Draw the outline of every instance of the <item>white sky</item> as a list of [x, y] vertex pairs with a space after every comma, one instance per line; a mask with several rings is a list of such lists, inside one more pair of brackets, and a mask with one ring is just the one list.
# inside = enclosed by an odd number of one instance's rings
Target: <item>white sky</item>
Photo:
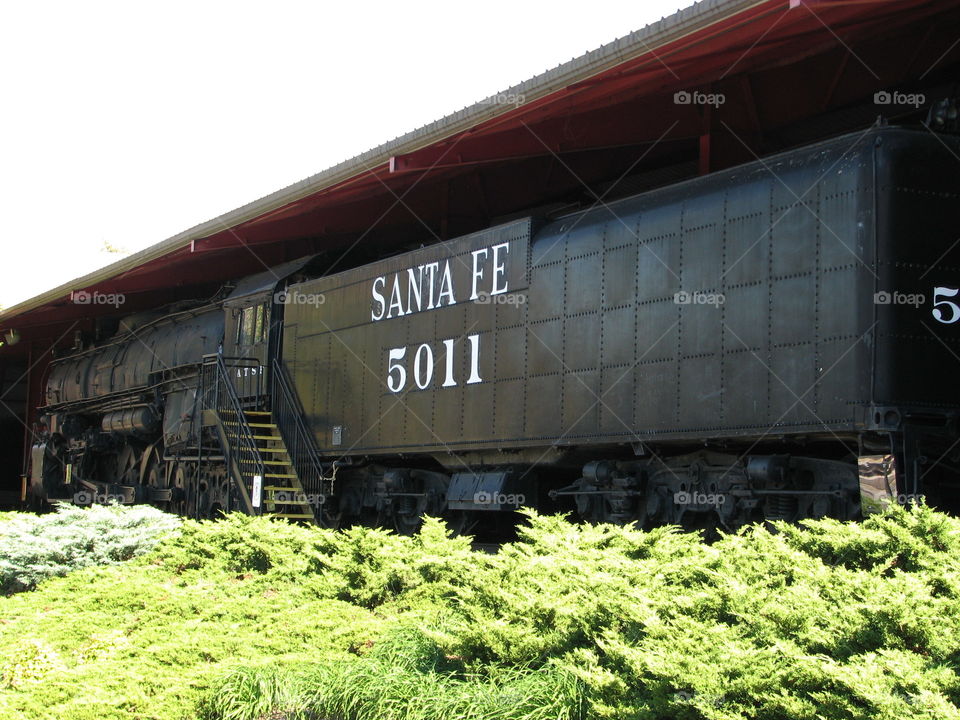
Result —
[[315, 173], [675, 12], [686, 0], [615, 2], [486, 0], [478, 3], [436, 2], [178, 2], [4, 2], [0, 8], [0, 240], [3, 272], [0, 306], [10, 306], [123, 257], [102, 251], [105, 243], [134, 252]]

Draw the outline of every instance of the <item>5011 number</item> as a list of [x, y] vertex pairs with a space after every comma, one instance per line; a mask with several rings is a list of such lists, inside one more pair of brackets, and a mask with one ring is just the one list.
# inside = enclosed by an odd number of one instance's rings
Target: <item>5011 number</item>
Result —
[[[443, 381], [439, 387], [453, 387], [459, 385], [454, 375], [455, 339], [442, 340], [443, 352], [442, 358], [443, 369], [438, 368], [433, 347], [427, 343], [420, 344], [412, 354], [412, 367], [408, 378], [408, 346], [388, 349], [387, 386], [392, 393], [399, 393], [406, 388], [409, 380], [419, 389], [424, 390], [433, 383], [436, 369], [437, 379], [442, 373]], [[479, 372], [479, 334], [473, 334], [465, 337], [467, 347], [465, 351], [469, 352], [469, 375], [465, 384], [474, 384], [482, 382]]]

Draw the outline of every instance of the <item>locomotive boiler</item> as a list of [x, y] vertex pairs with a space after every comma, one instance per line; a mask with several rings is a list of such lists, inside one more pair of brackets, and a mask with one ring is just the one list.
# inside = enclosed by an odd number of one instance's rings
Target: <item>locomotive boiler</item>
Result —
[[235, 508], [333, 524], [364, 522], [413, 531], [424, 514], [444, 516], [460, 530], [496, 525], [520, 506], [573, 511], [589, 521], [733, 528], [759, 519], [855, 518], [890, 501], [920, 498], [952, 510], [957, 501], [960, 384], [950, 380], [960, 361], [960, 253], [955, 244], [960, 183], [952, 153], [960, 151], [957, 138], [880, 126], [562, 217], [529, 217], [327, 276], [304, 260], [243, 281], [224, 301], [161, 319], [53, 365], [47, 387], [48, 432], [35, 449], [34, 484], [50, 496], [85, 491], [160, 504], [199, 516]]

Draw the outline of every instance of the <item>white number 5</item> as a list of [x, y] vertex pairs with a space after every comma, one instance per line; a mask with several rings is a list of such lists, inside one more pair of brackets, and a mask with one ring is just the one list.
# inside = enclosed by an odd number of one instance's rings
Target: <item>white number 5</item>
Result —
[[[940, 298], [951, 297], [955, 297], [960, 293], [960, 289], [956, 288], [942, 287], [935, 287], [933, 299], [934, 309], [931, 311], [935, 319], [944, 324], [951, 324], [957, 322], [960, 317], [960, 306], [959, 304]], [[948, 308], [949, 315], [945, 317], [945, 313], [941, 308]]]
[[[399, 392], [404, 388], [406, 381], [406, 372], [404, 366], [399, 362], [404, 359], [406, 351], [406, 347], [389, 349], [388, 360], [388, 373], [387, 384], [390, 391], [395, 393]], [[393, 374], [396, 370], [396, 376]]]

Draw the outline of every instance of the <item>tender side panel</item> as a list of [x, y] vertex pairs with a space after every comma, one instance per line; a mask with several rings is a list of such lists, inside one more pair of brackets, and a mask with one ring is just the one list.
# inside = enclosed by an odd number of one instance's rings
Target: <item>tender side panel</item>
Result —
[[[871, 298], [862, 290], [872, 288], [873, 186], [872, 136], [842, 139], [565, 218], [543, 228], [529, 241], [530, 224], [522, 221], [294, 287], [303, 295], [323, 294], [324, 303], [288, 305], [284, 355], [324, 452], [345, 454], [598, 443], [816, 432], [832, 433], [857, 428], [869, 399]], [[432, 297], [412, 298], [408, 280], [432, 262], [451, 273], [452, 295], [439, 298], [443, 285], [435, 280]], [[497, 292], [487, 304], [473, 301], [475, 276], [478, 291]]]

